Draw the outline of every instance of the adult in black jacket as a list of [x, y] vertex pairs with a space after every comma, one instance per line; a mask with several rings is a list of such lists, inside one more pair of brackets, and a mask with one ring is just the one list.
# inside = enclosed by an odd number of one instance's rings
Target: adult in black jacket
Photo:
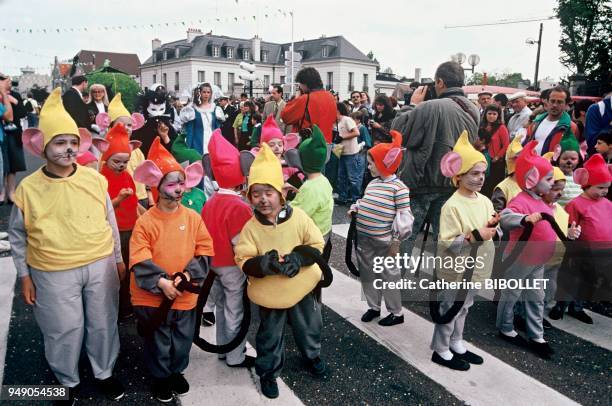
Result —
[[389, 97], [382, 93], [375, 98], [374, 107], [374, 114], [372, 118], [369, 122], [372, 139], [374, 145], [381, 143], [386, 143], [391, 142], [391, 137], [389, 131], [390, 131], [392, 122], [395, 117], [396, 113], [391, 104]]
[[221, 125], [220, 129], [224, 138], [233, 145], [235, 145], [235, 141], [233, 124], [238, 113], [238, 109], [231, 105], [227, 96], [223, 96], [218, 99], [218, 104], [221, 108], [225, 116], [225, 120]]
[[26, 167], [22, 143], [22, 134], [21, 119], [26, 117], [27, 112], [21, 97], [18, 92], [11, 90], [11, 85], [17, 83], [12, 83], [9, 77], [5, 77], [0, 83], [6, 93], [10, 94], [10, 99], [12, 110], [12, 121], [5, 120], [1, 123], [4, 129], [4, 141], [2, 144], [2, 148], [4, 171], [4, 179], [0, 180], [5, 183], [6, 189], [5, 189], [9, 204], [14, 201], [14, 195], [16, 187], [16, 172], [26, 171]]
[[62, 101], [65, 109], [76, 123], [79, 128], [84, 128], [89, 129], [92, 122], [88, 110], [87, 104], [83, 101], [82, 94], [87, 87], [87, 79], [83, 76], [74, 76], [72, 79], [72, 87], [63, 94]]

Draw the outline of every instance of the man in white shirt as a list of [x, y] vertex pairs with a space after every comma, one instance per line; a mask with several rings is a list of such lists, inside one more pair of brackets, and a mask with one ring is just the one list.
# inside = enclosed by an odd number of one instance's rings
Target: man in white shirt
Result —
[[529, 118], [533, 111], [527, 106], [526, 95], [524, 92], [518, 92], [511, 95], [508, 100], [515, 113], [510, 119], [507, 126], [509, 134], [511, 140], [515, 137], [516, 133], [528, 123]]

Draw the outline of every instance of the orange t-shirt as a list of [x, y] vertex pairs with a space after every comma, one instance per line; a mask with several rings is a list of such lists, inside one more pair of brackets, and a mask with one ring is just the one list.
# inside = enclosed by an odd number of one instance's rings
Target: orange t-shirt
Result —
[[[199, 215], [194, 211], [179, 204], [178, 209], [172, 213], [163, 212], [156, 205], [139, 217], [135, 225], [130, 242], [130, 255], [129, 268], [145, 260], [151, 260], [169, 275], [182, 271], [195, 256], [214, 256], [212, 240], [204, 223]], [[136, 284], [134, 273], [132, 273], [130, 290], [133, 305], [153, 307], [159, 307], [163, 299], [163, 294], [155, 294], [140, 288]], [[177, 297], [171, 309], [180, 310], [190, 310], [195, 307], [197, 300], [197, 295], [184, 291], [181, 297]]]

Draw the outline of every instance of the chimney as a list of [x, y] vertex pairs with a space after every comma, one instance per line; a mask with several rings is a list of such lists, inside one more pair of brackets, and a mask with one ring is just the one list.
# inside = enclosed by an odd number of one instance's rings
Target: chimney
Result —
[[203, 35], [202, 31], [199, 29], [192, 28], [188, 28], [187, 33], [187, 42], [190, 43], [194, 40], [196, 36]]
[[256, 34], [252, 40], [252, 50], [251, 48], [253, 61], [258, 62], [260, 61], [261, 49], [261, 40]]
[[161, 46], [161, 40], [160, 40], [157, 38], [156, 38], [152, 40], [152, 51], [156, 51], [155, 50], [160, 48]]
[[414, 81], [419, 82], [421, 81], [421, 68], [415, 68]]

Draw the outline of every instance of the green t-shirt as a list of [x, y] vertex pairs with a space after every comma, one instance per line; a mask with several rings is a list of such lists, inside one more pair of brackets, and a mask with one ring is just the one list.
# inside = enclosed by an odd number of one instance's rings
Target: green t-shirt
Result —
[[194, 187], [189, 191], [184, 193], [181, 203], [186, 207], [191, 209], [195, 211], [199, 214], [201, 214], [204, 205], [206, 201], [206, 197], [204, 193], [201, 189]]
[[334, 203], [332, 193], [332, 187], [328, 180], [325, 176], [321, 175], [311, 180], [307, 180], [300, 188], [294, 199], [291, 203], [292, 206], [301, 208], [314, 222], [324, 236], [330, 232], [332, 227], [332, 216]]

